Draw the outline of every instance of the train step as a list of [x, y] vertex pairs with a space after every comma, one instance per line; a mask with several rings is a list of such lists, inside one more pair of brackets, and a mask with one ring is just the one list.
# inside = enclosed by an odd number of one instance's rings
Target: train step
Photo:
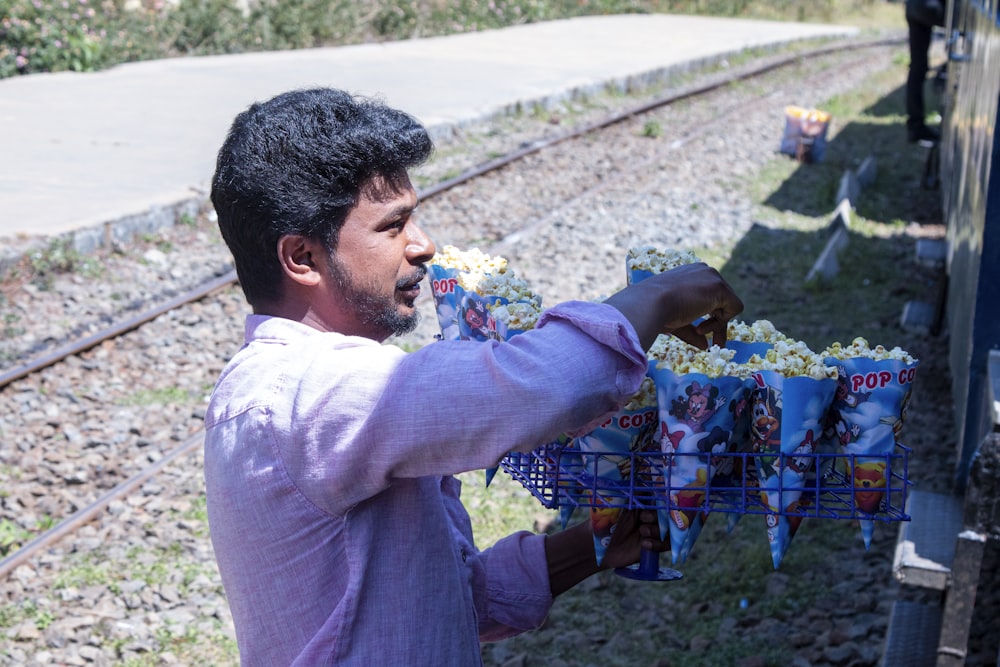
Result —
[[907, 600], [897, 600], [894, 604], [891, 612], [885, 650], [881, 663], [882, 667], [935, 667], [938, 639], [942, 618], [942, 609], [940, 605]]
[[909, 494], [906, 511], [912, 519], [908, 522], [901, 522], [893, 566], [893, 574], [901, 582], [907, 585], [943, 591], [947, 588], [956, 547], [956, 538], [961, 530], [963, 519], [963, 500], [961, 496], [913, 490]]
[[964, 529], [964, 499], [957, 495], [912, 491], [907, 502], [907, 512], [912, 520], [901, 524], [893, 565], [894, 576], [904, 585], [941, 592], [941, 596], [933, 602], [923, 602], [901, 598], [894, 603], [887, 633], [882, 667], [902, 665], [909, 667], [958, 667], [964, 664], [968, 633], [986, 538], [985, 534]]
[[[962, 526], [962, 500], [955, 496], [914, 490], [908, 495], [906, 511], [912, 520], [900, 524], [893, 565], [893, 574], [902, 584], [941, 591], [947, 588], [955, 551], [956, 538]], [[893, 605], [886, 636], [881, 667], [904, 665], [910, 667], [935, 667], [943, 612], [942, 605], [899, 598]]]

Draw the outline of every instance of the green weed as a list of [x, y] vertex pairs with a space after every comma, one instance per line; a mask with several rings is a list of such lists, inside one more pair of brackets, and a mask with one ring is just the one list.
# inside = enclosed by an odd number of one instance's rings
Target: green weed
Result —
[[32, 532], [6, 519], [0, 520], [0, 556], [5, 556], [18, 548], [32, 537]]
[[653, 120], [645, 122], [641, 132], [641, 136], [649, 138], [660, 138], [663, 134], [663, 129], [661, 124], [658, 121]]
[[75, 251], [68, 240], [62, 239], [53, 239], [46, 248], [32, 252], [29, 256], [29, 264], [35, 284], [45, 289], [50, 288], [55, 275], [61, 273], [67, 273], [73, 270], [80, 258], [79, 254]]
[[178, 387], [162, 387], [155, 389], [147, 389], [137, 390], [127, 395], [120, 398], [117, 403], [124, 406], [141, 406], [158, 405], [181, 404], [188, 402], [190, 399], [189, 393], [185, 390]]

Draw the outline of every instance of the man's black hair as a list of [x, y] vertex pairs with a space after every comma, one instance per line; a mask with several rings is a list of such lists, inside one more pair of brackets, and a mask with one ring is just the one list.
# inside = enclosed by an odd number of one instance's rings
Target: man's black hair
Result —
[[341, 225], [362, 194], [376, 198], [403, 187], [408, 169], [425, 161], [434, 147], [424, 127], [411, 116], [372, 99], [357, 97], [333, 88], [290, 91], [252, 106], [236, 117], [218, 156], [211, 194], [221, 233], [234, 257], [237, 273], [246, 298], [252, 305], [275, 301], [281, 297], [281, 271], [276, 252], [278, 238], [287, 234], [296, 234], [321, 241], [329, 253], [335, 250]]

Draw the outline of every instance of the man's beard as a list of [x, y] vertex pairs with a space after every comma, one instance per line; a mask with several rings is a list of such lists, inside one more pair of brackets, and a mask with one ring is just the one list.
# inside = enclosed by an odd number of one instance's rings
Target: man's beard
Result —
[[[398, 304], [395, 298], [395, 292], [390, 296], [378, 294], [373, 285], [366, 285], [343, 266], [334, 255], [328, 258], [329, 271], [339, 290], [341, 296], [360, 322], [371, 329], [382, 340], [393, 335], [399, 336], [414, 331], [419, 321], [420, 315], [415, 309], [411, 315], [403, 315], [398, 312]], [[397, 281], [396, 289], [404, 289], [422, 280], [426, 273], [426, 268], [421, 264], [413, 276]]]

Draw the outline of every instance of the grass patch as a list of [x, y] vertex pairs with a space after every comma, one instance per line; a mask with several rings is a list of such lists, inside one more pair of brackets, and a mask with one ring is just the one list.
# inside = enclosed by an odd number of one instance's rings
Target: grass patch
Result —
[[178, 387], [163, 387], [155, 389], [144, 389], [136, 390], [116, 401], [118, 405], [127, 406], [139, 406], [185, 404], [193, 399], [188, 391]]
[[660, 138], [663, 134], [663, 129], [661, 124], [656, 120], [645, 122], [641, 132], [641, 136], [649, 138]]
[[29, 281], [42, 290], [51, 289], [57, 276], [65, 274], [78, 274], [86, 278], [99, 278], [103, 272], [103, 266], [96, 257], [82, 254], [74, 248], [69, 238], [57, 238], [50, 241], [46, 247], [30, 253], [10, 274], [9, 278]]
[[462, 482], [462, 501], [470, 515], [474, 527], [477, 546], [481, 549], [489, 547], [501, 538], [519, 530], [531, 530], [534, 526], [531, 517], [536, 517], [534, 524], [541, 528], [554, 527], [553, 522], [558, 520], [558, 511], [545, 509], [528, 491], [502, 471], [497, 472], [488, 488], [484, 471], [473, 471], [459, 475], [458, 479]]
[[5, 556], [19, 548], [22, 544], [31, 539], [34, 533], [8, 520], [0, 520], [0, 557]]

